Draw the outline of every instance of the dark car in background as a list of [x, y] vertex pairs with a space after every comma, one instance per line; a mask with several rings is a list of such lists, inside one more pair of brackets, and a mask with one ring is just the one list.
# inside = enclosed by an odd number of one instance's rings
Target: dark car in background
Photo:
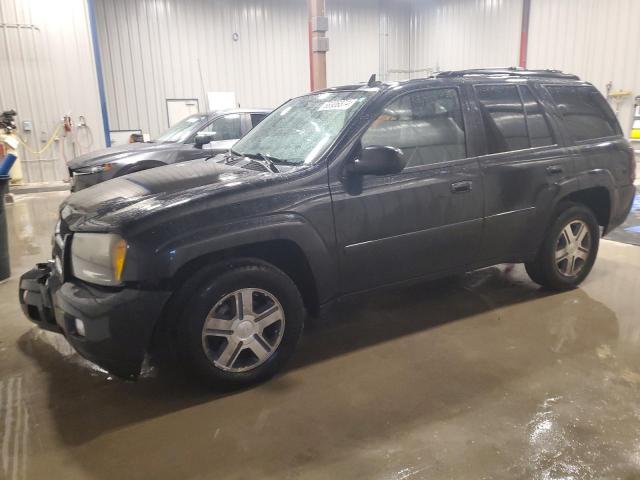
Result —
[[308, 313], [317, 314], [342, 298], [508, 262], [523, 262], [532, 280], [553, 291], [575, 288], [587, 277], [596, 259], [600, 238], [625, 220], [634, 198], [635, 160], [610, 105], [591, 84], [559, 71], [502, 70], [447, 71], [429, 78], [390, 83], [377, 82], [333, 88], [292, 99], [277, 109], [226, 153], [207, 161], [196, 161], [135, 173], [72, 195], [62, 204], [51, 260], [22, 275], [18, 295], [25, 314], [42, 328], [63, 333], [81, 354], [121, 376], [137, 376], [146, 352], [176, 352], [178, 359], [205, 379], [240, 385], [262, 380], [275, 373], [293, 353]]
[[133, 143], [92, 152], [79, 156], [68, 163], [72, 193], [107, 180], [134, 172], [165, 165], [207, 157], [228, 150], [235, 142], [259, 123], [270, 113], [269, 109], [229, 109], [221, 111], [194, 114], [177, 123], [155, 140], [142, 143]]

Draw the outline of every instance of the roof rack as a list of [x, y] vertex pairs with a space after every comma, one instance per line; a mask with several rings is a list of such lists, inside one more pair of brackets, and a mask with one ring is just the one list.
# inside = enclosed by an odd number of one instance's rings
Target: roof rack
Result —
[[531, 77], [554, 78], [573, 80], [581, 80], [577, 75], [563, 73], [562, 71], [549, 69], [541, 70], [529, 70], [518, 67], [508, 67], [505, 68], [471, 69], [463, 70], [438, 72], [434, 74], [434, 78], [442, 78], [461, 77], [469, 75], [490, 76], [500, 76]]

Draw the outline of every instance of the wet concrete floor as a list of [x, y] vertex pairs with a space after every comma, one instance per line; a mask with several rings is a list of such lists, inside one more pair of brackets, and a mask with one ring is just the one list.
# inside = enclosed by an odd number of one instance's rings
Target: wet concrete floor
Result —
[[477, 271], [453, 280], [427, 284], [345, 305], [325, 324], [306, 334], [289, 369], [269, 382], [245, 391], [223, 394], [206, 391], [174, 375], [149, 368], [137, 383], [113, 379], [76, 355], [61, 336], [38, 331], [21, 315], [16, 296], [18, 274], [47, 257], [60, 193], [20, 195], [9, 209], [14, 276], [0, 287], [0, 478], [128, 479], [291, 478], [320, 479], [640, 479], [640, 247], [604, 240], [593, 272], [581, 289], [560, 294], [545, 293], [529, 281], [519, 265], [511, 272], [503, 266]]

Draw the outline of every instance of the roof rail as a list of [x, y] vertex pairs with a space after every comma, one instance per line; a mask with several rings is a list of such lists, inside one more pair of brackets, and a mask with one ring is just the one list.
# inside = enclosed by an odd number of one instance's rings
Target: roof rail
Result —
[[434, 74], [434, 78], [442, 78], [461, 77], [469, 75], [490, 76], [500, 76], [531, 77], [554, 78], [573, 80], [581, 80], [577, 75], [563, 73], [562, 71], [549, 69], [541, 70], [529, 70], [518, 67], [508, 67], [505, 68], [471, 69], [463, 70], [438, 72]]

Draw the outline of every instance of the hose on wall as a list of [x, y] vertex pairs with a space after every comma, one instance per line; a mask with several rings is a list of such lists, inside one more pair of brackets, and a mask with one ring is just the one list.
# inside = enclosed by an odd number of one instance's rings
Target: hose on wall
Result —
[[30, 147], [28, 143], [17, 134], [17, 131], [14, 135], [25, 150], [34, 155], [40, 155], [48, 150], [51, 146], [57, 137], [63, 125], [61, 123], [56, 128], [53, 133], [47, 141], [44, 146], [44, 147], [39, 150], [35, 150]]

